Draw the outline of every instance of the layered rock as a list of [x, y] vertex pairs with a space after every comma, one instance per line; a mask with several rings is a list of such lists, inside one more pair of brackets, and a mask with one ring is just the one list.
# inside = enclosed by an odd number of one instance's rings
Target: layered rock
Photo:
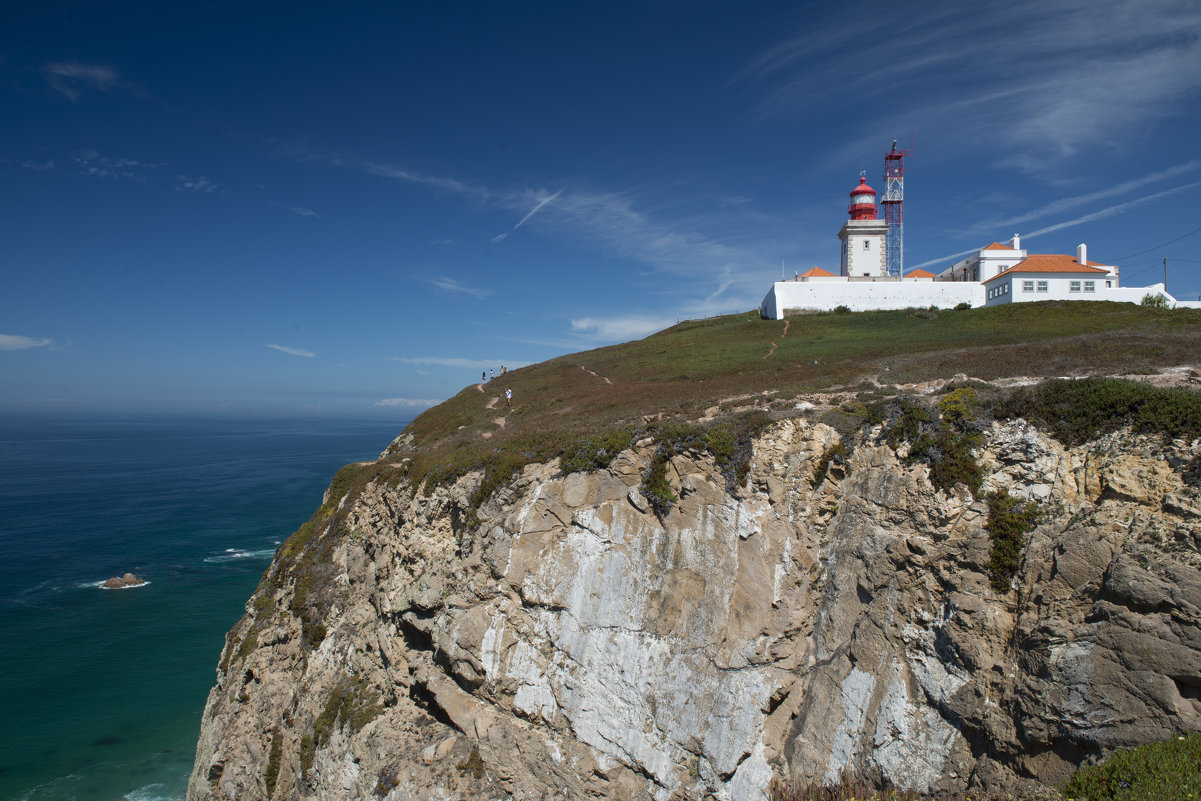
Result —
[[[773, 425], [756, 439], [749, 481], [731, 491], [708, 455], [676, 455], [667, 473], [680, 501], [660, 519], [638, 491], [655, 447], [649, 441], [623, 453], [605, 470], [561, 476], [556, 464], [529, 466], [471, 517], [468, 504], [479, 475], [422, 495], [404, 482], [377, 481], [346, 504], [341, 532], [319, 532], [320, 565], [281, 553], [229, 639], [206, 710], [188, 798], [707, 798], [762, 799], [773, 776], [794, 781], [833, 780], [848, 772], [909, 789], [1018, 788], [1024, 783], [1061, 781], [1080, 760], [1201, 727], [1201, 495], [1176, 472], [1201, 446], [1118, 436], [1070, 450], [1021, 422], [993, 426], [979, 455], [990, 488], [1037, 500], [1046, 512], [1029, 538], [1023, 568], [1005, 593], [990, 587], [987, 506], [965, 490], [938, 492], [922, 468], [869, 438], [815, 487], [815, 467], [839, 435], [827, 426], [794, 419]], [[307, 603], [321, 609], [322, 624], [303, 623]]]

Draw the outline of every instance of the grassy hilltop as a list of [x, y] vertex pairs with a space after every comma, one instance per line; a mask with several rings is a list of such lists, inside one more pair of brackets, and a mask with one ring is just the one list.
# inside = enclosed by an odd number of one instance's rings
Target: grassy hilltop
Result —
[[[794, 316], [784, 321], [762, 320], [756, 312], [685, 322], [637, 341], [564, 356], [517, 370], [483, 385], [470, 385], [452, 398], [420, 415], [409, 427], [412, 478], [444, 479], [483, 466], [500, 481], [523, 463], [570, 453], [582, 443], [596, 445], [608, 434], [659, 428], [679, 421], [728, 416], [753, 404], [769, 414], [786, 415], [805, 394], [841, 389], [873, 390], [878, 385], [908, 384], [964, 374], [986, 380], [1011, 376], [1107, 375], [1155, 372], [1155, 368], [1192, 363], [1201, 351], [1201, 311], [1155, 309], [1124, 303], [1051, 301], [959, 310], [934, 309]], [[513, 387], [513, 409], [506, 408], [504, 387]]]

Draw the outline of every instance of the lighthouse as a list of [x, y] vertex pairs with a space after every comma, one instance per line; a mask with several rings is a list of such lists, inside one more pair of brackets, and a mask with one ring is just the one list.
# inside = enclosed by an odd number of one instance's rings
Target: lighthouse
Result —
[[885, 259], [885, 243], [888, 227], [886, 222], [878, 218], [875, 190], [867, 184], [865, 175], [861, 175], [859, 185], [851, 191], [848, 212], [850, 219], [845, 222], [839, 233], [841, 244], [841, 275], [858, 279], [888, 277]]

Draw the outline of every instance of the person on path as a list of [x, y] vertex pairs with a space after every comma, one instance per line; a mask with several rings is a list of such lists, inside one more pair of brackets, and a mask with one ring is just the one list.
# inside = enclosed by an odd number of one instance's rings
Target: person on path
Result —
[[486, 374], [483, 370], [481, 373], [481, 382], [486, 382], [487, 379]]
[[511, 400], [512, 398], [512, 392], [511, 387], [507, 387], [505, 393], [507, 405], [511, 410], [512, 406]]
[[494, 371], [491, 367], [489, 370], [489, 380], [491, 380], [495, 377], [494, 372]]

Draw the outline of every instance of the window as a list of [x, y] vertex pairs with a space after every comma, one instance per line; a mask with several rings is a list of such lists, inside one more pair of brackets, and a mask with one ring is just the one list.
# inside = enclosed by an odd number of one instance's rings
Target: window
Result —
[[1081, 281], [1070, 281], [1069, 288], [1069, 292], [1076, 293], [1081, 291]]
[[1048, 281], [1037, 281], [1037, 291], [1041, 293], [1048, 292]]
[[1095, 281], [1084, 281], [1084, 292], [1095, 292]]
[[865, 250], [870, 249], [870, 240], [865, 239], [863, 242], [863, 246]]
[[1112, 281], [1110, 280], [1106, 280], [1105, 284], [1107, 289], [1112, 287]]
[[1008, 294], [1009, 292], [1009, 284], [1004, 284], [1001, 288], [1001, 293], [1004, 294]]
[[1023, 281], [1022, 290], [1024, 292], [1034, 292], [1034, 281], [1030, 280]]

